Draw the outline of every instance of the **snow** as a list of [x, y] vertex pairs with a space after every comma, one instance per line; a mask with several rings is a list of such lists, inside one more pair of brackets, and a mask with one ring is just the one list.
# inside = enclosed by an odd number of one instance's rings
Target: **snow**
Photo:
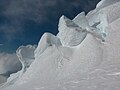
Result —
[[108, 6], [115, 3], [119, 2], [119, 0], [100, 0], [102, 1], [98, 3], [96, 7], [100, 9]]
[[[120, 90], [120, 54], [119, 56], [120, 50], [120, 44], [119, 40], [120, 36], [120, 13], [118, 12], [120, 9], [120, 2], [115, 2], [117, 3], [112, 2], [112, 0], [108, 0], [104, 1], [104, 0], [97, 7], [97, 8], [89, 13], [85, 16], [84, 12], [81, 13], [72, 20], [71, 20], [64, 16], [61, 17], [59, 23], [59, 29], [58, 27], [59, 32], [57, 36], [55, 36], [49, 33], [45, 33], [41, 38], [38, 44], [37, 48], [33, 46], [22, 46], [17, 50], [17, 54], [24, 68], [20, 71], [16, 73], [11, 75], [9, 79], [8, 78], [9, 83], [2, 85], [4, 86], [0, 89], [3, 90]], [[104, 8], [98, 8], [102, 6], [103, 4]], [[105, 1], [110, 1], [110, 3], [109, 3]]]
[[76, 24], [83, 29], [86, 29], [86, 27], [89, 27], [89, 23], [85, 15], [85, 12], [82, 12], [76, 16], [72, 21]]
[[[83, 31], [83, 29], [76, 24], [71, 20], [64, 16], [62, 16], [59, 21], [59, 29], [58, 27], [59, 32], [57, 36], [59, 37], [63, 46], [69, 46], [67, 47], [72, 46], [76, 46], [80, 44], [86, 36], [87, 34], [87, 33]], [[77, 24], [77, 21], [76, 22]]]
[[35, 51], [35, 57], [39, 56], [40, 55], [50, 46], [55, 45], [59, 46], [62, 45], [60, 39], [59, 38], [55, 36], [50, 33], [44, 33], [40, 40], [40, 43], [39, 41], [38, 46]]
[[[116, 2], [118, 3], [111, 4], [106, 7], [102, 8], [103, 9], [98, 9], [96, 8], [95, 10], [91, 11], [87, 14], [87, 18], [89, 22], [90, 25], [92, 25], [97, 22], [101, 22], [100, 26], [102, 23], [103, 28], [105, 28], [108, 24], [113, 22], [115, 20], [119, 18], [120, 18], [120, 11], [119, 13], [120, 7], [120, 2]], [[110, 1], [112, 1], [114, 2], [115, 1], [117, 1], [115, 0], [114, 1], [113, 0]]]

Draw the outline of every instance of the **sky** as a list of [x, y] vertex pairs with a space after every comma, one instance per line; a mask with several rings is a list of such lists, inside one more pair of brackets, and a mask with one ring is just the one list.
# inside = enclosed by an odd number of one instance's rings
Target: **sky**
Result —
[[91, 10], [95, 8], [96, 4], [101, 0], [0, 0], [0, 52], [3, 53], [3, 52], [10, 53], [14, 53], [19, 46], [24, 45], [32, 44], [33, 45], [38, 43], [40, 39], [44, 32], [49, 32], [56, 35], [58, 32], [58, 24], [59, 18], [63, 15], [67, 16], [68, 18], [72, 19], [78, 14], [83, 11], [84, 11], [87, 13]]

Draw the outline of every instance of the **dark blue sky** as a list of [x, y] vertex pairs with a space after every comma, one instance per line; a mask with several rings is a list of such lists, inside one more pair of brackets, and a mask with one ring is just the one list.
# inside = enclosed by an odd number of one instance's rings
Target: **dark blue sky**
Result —
[[57, 34], [58, 32], [57, 27], [58, 29], [58, 22], [61, 15], [63, 15], [63, 14], [71, 19], [72, 19], [79, 13], [83, 11], [87, 12], [95, 8], [96, 4], [101, 0], [0, 0], [0, 44], [4, 44], [2, 45], [0, 45], [0, 52], [15, 52], [16, 49], [21, 45], [33, 44], [37, 44], [40, 38], [44, 32], [50, 32], [54, 34]]

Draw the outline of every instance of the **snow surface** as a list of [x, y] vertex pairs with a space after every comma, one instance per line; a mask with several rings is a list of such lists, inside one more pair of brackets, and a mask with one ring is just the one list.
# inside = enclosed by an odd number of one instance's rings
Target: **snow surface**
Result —
[[[37, 56], [41, 55], [48, 47], [54, 45], [58, 45], [58, 46], [62, 45], [61, 42], [59, 38], [55, 36], [50, 33], [44, 33], [40, 40], [40, 43], [39, 41], [38, 46], [36, 50], [35, 51], [35, 56], [37, 59]], [[41, 49], [41, 47], [42, 47], [42, 48]]]
[[36, 46], [28, 45], [26, 46], [21, 46], [17, 49], [16, 53], [22, 65], [22, 69], [24, 69], [23, 72], [27, 71], [26, 70], [26, 68], [28, 68], [34, 60], [35, 59], [34, 56], [34, 52], [36, 48]]
[[83, 29], [86, 29], [86, 27], [89, 27], [89, 23], [85, 15], [85, 12], [82, 12], [76, 16], [72, 21], [76, 24]]
[[[71, 20], [64, 16], [62, 16], [59, 21], [59, 29], [58, 27], [59, 33], [57, 35], [60, 39], [63, 46], [75, 46], [80, 44], [86, 36], [87, 34], [87, 33], [83, 31], [83, 29], [76, 24]], [[80, 23], [76, 21], [78, 20], [73, 20], [77, 22], [75, 23]]]
[[98, 3], [96, 7], [100, 9], [110, 5], [115, 3], [120, 1], [118, 0], [100, 0], [102, 1]]
[[[84, 12], [81, 13], [76, 17], [72, 20], [71, 20], [64, 16], [61, 17], [59, 23], [59, 29], [58, 27], [59, 32], [57, 36], [55, 36], [49, 33], [45, 33], [40, 40], [36, 49], [34, 46], [27, 46], [29, 47], [24, 46], [20, 47], [17, 51], [17, 54], [23, 66], [22, 70], [17, 73], [11, 75], [7, 81], [1, 88], [1, 90], [120, 90], [120, 54], [119, 56], [120, 50], [120, 41], [119, 43], [120, 35], [120, 13], [118, 12], [120, 9], [120, 2], [115, 2], [111, 0], [107, 0], [105, 1], [103, 0], [98, 4], [96, 9], [90, 12], [85, 16]], [[28, 64], [26, 64], [26, 60]], [[101, 7], [103, 8], [98, 8]]]

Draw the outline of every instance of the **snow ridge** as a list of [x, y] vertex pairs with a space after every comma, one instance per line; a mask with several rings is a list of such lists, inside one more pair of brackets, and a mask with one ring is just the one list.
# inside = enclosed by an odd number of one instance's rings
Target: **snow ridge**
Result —
[[120, 4], [119, 0], [102, 0], [96, 7], [96, 9], [91, 11], [86, 16], [84, 12], [82, 12], [76, 16], [73, 20], [71, 20], [65, 16], [61, 16], [59, 21], [58, 28], [59, 33], [56, 36], [50, 33], [44, 33], [39, 42], [37, 47], [32, 45], [24, 46], [19, 47], [16, 52], [23, 67], [22, 70], [16, 73], [11, 75], [1, 89], [2, 90], [120, 90], [120, 55], [119, 56], [120, 50], [120, 44], [119, 40], [120, 36], [120, 16], [119, 18], [120, 14], [118, 11], [120, 10]]

